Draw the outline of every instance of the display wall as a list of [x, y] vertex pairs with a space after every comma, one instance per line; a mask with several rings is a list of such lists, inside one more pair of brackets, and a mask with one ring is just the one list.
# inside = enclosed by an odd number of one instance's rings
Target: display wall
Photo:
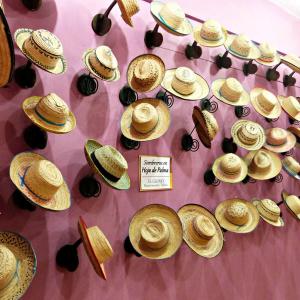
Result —
[[[20, 232], [31, 241], [36, 252], [38, 263], [36, 276], [23, 299], [88, 299], [173, 299], [298, 299], [300, 295], [298, 280], [300, 273], [299, 241], [298, 237], [299, 223], [281, 206], [285, 223], [283, 228], [273, 227], [262, 221], [253, 233], [242, 235], [226, 232], [224, 249], [218, 256], [210, 260], [199, 257], [184, 244], [173, 258], [161, 261], [153, 261], [126, 254], [122, 244], [128, 233], [129, 220], [136, 211], [147, 204], [156, 203], [166, 204], [176, 210], [186, 203], [198, 203], [213, 211], [219, 202], [228, 198], [239, 197], [250, 200], [254, 197], [272, 199], [278, 202], [283, 188], [296, 195], [300, 195], [299, 183], [282, 171], [283, 179], [282, 183], [261, 182], [230, 185], [222, 182], [218, 187], [204, 185], [203, 173], [222, 152], [221, 143], [224, 136], [229, 137], [231, 125], [236, 121], [233, 108], [218, 101], [219, 109], [215, 114], [220, 126], [220, 130], [210, 150], [201, 146], [198, 152], [186, 152], [181, 149], [181, 136], [193, 128], [192, 111], [197, 102], [189, 102], [176, 99], [171, 111], [171, 126], [165, 135], [158, 140], [142, 143], [139, 150], [125, 150], [120, 143], [120, 119], [124, 108], [118, 100], [119, 91], [126, 83], [126, 72], [129, 62], [137, 55], [150, 52], [159, 55], [164, 61], [167, 69], [185, 65], [199, 72], [210, 84], [214, 79], [232, 76], [240, 80], [248, 91], [255, 87], [264, 87], [276, 94], [298, 96], [300, 77], [296, 74], [297, 82], [295, 87], [283, 88], [282, 75], [290, 73], [290, 69], [282, 65], [278, 69], [281, 75], [279, 82], [268, 82], [264, 77], [267, 68], [259, 66], [257, 74], [245, 77], [242, 71], [242, 62], [232, 57], [233, 65], [229, 70], [218, 70], [212, 62], [215, 56], [225, 51], [223, 47], [214, 49], [204, 48], [201, 59], [189, 62], [184, 54], [186, 44], [193, 41], [192, 37], [176, 37], [160, 30], [164, 37], [162, 46], [149, 52], [144, 44], [144, 32], [154, 27], [155, 23], [149, 11], [149, 3], [140, 0], [140, 12], [134, 16], [134, 29], [127, 26], [122, 19], [116, 6], [111, 13], [112, 25], [111, 31], [103, 37], [96, 36], [90, 27], [93, 16], [108, 7], [110, 1], [80, 0], [66, 1], [44, 0], [41, 9], [35, 12], [28, 12], [19, 1], [4, 1], [6, 15], [12, 32], [21, 27], [36, 29], [43, 28], [52, 31], [61, 39], [68, 64], [68, 71], [60, 77], [37, 70], [37, 82], [34, 88], [23, 91], [13, 82], [6, 88], [0, 90], [0, 167], [0, 229]], [[11, 198], [14, 188], [8, 176], [10, 160], [19, 152], [30, 150], [23, 140], [22, 132], [30, 123], [21, 109], [21, 104], [26, 97], [44, 95], [50, 92], [55, 92], [68, 103], [77, 118], [77, 128], [69, 134], [63, 135], [50, 134], [46, 149], [38, 151], [57, 165], [66, 179], [72, 194], [72, 207], [65, 212], [53, 213], [39, 208], [32, 212], [23, 211], [14, 205]], [[202, 19], [215, 18], [224, 23], [230, 31], [248, 33], [252, 39], [259, 42], [267, 40], [282, 51], [299, 53], [300, 42], [295, 39], [300, 23], [298, 19], [281, 10], [275, 5], [263, 0], [252, 1], [250, 10], [255, 16], [251, 17], [245, 5], [248, 1], [202, 1], [187, 2], [185, 11]], [[130, 191], [116, 191], [102, 184], [102, 192], [99, 198], [84, 199], [78, 192], [78, 183], [83, 176], [91, 173], [84, 156], [83, 147], [87, 138], [93, 138], [104, 144], [114, 145], [120, 150], [128, 161], [131, 186]], [[55, 258], [57, 250], [66, 243], [73, 243], [79, 238], [77, 223], [79, 216], [83, 216], [88, 226], [98, 225], [109, 239], [114, 251], [114, 256], [106, 265], [107, 281], [100, 279], [94, 271], [82, 247], [78, 248], [80, 265], [73, 274], [56, 267]], [[102, 44], [110, 46], [118, 59], [121, 73], [120, 81], [108, 83], [100, 82], [98, 93], [88, 97], [81, 96], [76, 89], [77, 77], [86, 72], [80, 57], [85, 50]], [[138, 154], [169, 156], [173, 158], [173, 190], [157, 192], [139, 192]], [[268, 123], [252, 109], [248, 118], [262, 124], [265, 128], [274, 127], [286, 128], [289, 124], [287, 116], [284, 112], [276, 123]], [[16, 54], [16, 66], [23, 64], [26, 60], [17, 49]], [[158, 89], [143, 96], [152, 97], [156, 95]], [[239, 148], [237, 154], [244, 155], [246, 151]], [[295, 150], [295, 157], [300, 160], [299, 150]], [[186, 1], [178, 1], [183, 6]]]

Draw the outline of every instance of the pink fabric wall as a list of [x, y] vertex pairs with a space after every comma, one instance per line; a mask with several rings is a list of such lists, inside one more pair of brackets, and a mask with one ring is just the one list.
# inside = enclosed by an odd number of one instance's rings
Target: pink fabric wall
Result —
[[[0, 140], [0, 191], [0, 228], [19, 232], [31, 240], [38, 259], [37, 274], [24, 299], [70, 299], [74, 300], [119, 299], [171, 300], [212, 299], [299, 299], [299, 225], [282, 206], [286, 227], [278, 229], [264, 222], [260, 223], [255, 232], [244, 235], [225, 233], [226, 242], [220, 256], [210, 260], [199, 257], [183, 244], [177, 254], [170, 259], [162, 261], [152, 261], [127, 255], [123, 249], [123, 240], [127, 236], [129, 220], [136, 210], [150, 203], [162, 203], [177, 209], [186, 203], [199, 203], [213, 211], [219, 202], [227, 198], [238, 196], [247, 199], [254, 197], [267, 197], [279, 201], [282, 188], [299, 195], [299, 184], [282, 170], [284, 181], [280, 184], [265, 182], [231, 185], [223, 183], [217, 187], [207, 187], [203, 182], [203, 173], [218, 155], [222, 154], [220, 143], [224, 136], [229, 136], [231, 124], [236, 120], [232, 108], [219, 102], [219, 111], [215, 114], [221, 128], [210, 152], [203, 147], [196, 153], [182, 151], [180, 145], [182, 133], [193, 128], [191, 116], [193, 107], [198, 102], [190, 103], [177, 100], [171, 109], [172, 123], [168, 132], [159, 140], [142, 144], [139, 151], [126, 151], [119, 143], [120, 128], [119, 123], [124, 109], [118, 99], [118, 92], [126, 82], [126, 69], [129, 62], [137, 55], [147, 52], [143, 42], [144, 32], [155, 25], [149, 11], [149, 3], [140, 2], [141, 11], [134, 19], [135, 28], [129, 28], [121, 19], [119, 10], [116, 6], [111, 13], [113, 25], [110, 33], [103, 37], [96, 36], [90, 26], [93, 15], [108, 6], [109, 0], [63, 1], [44, 0], [42, 8], [36, 12], [28, 12], [22, 6], [21, 1], [5, 1], [7, 17], [13, 33], [18, 27], [43, 28], [53, 31], [62, 41], [68, 63], [67, 74], [57, 76], [38, 70], [37, 85], [31, 90], [21, 90], [13, 82], [8, 88], [0, 90]], [[27, 97], [33, 95], [43, 95], [49, 92], [55, 92], [67, 101], [77, 117], [77, 128], [70, 134], [59, 136], [50, 133], [48, 147], [39, 152], [55, 162], [65, 177], [72, 192], [73, 203], [71, 209], [65, 212], [53, 213], [38, 209], [32, 213], [18, 209], [12, 204], [11, 195], [14, 188], [8, 177], [9, 164], [14, 155], [22, 151], [29, 150], [22, 138], [22, 130], [30, 124], [21, 109], [21, 103]], [[243, 31], [257, 41], [268, 40], [285, 52], [291, 51], [299, 53], [299, 41], [295, 40], [295, 34], [299, 29], [299, 21], [266, 1], [261, 0], [225, 1], [209, 0], [188, 1], [179, 0], [187, 5], [187, 12], [202, 19], [210, 17], [219, 19], [233, 31]], [[86, 138], [94, 138], [105, 144], [115, 145], [125, 156], [129, 163], [129, 169], [132, 185], [130, 191], [115, 191], [102, 184], [102, 195], [97, 199], [83, 199], [78, 191], [78, 181], [90, 172], [85, 160], [83, 149]], [[254, 87], [264, 87], [277, 94], [290, 95], [299, 95], [299, 86], [285, 89], [281, 82], [269, 83], [262, 76], [265, 72], [264, 67], [259, 67], [258, 75], [245, 78], [241, 70], [241, 62], [233, 59], [233, 69], [218, 71], [209, 61], [224, 49], [204, 49], [203, 59], [196, 61], [188, 61], [183, 54], [185, 43], [192, 41], [191, 37], [175, 37], [163, 32], [164, 40], [163, 46], [152, 51], [163, 58], [168, 68], [185, 65], [201, 73], [210, 84], [214, 79], [229, 76], [236, 76], [248, 90]], [[79, 247], [80, 266], [75, 273], [69, 273], [57, 268], [55, 264], [56, 251], [64, 244], [78, 240], [77, 221], [81, 214], [89, 226], [98, 225], [110, 240], [115, 253], [113, 259], [106, 264], [108, 282], [99, 279], [92, 268], [82, 246]], [[110, 46], [118, 58], [122, 75], [118, 82], [108, 83], [101, 82], [98, 93], [89, 97], [81, 97], [76, 90], [76, 78], [85, 71], [80, 59], [84, 49], [103, 44]], [[161, 155], [173, 156], [174, 187], [172, 191], [140, 193], [138, 183], [138, 154]], [[252, 110], [250, 118], [259, 122], [265, 127], [288, 125], [287, 116], [283, 113], [279, 121], [271, 125]], [[24, 64], [25, 58], [16, 50], [16, 65]], [[280, 66], [279, 70], [281, 74], [289, 73], [288, 68]], [[242, 155], [246, 152], [239, 149], [238, 154]], [[299, 150], [295, 155], [300, 159]], [[155, 92], [146, 95], [154, 96]]]

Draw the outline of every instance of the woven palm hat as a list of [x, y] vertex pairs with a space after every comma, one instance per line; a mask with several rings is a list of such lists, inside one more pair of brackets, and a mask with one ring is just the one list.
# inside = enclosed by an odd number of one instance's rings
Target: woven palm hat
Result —
[[280, 63], [281, 59], [280, 55], [278, 54], [277, 50], [268, 43], [266, 42], [264, 42], [259, 45], [259, 49], [261, 54], [259, 58], [256, 59], [256, 63], [257, 62], [263, 65], [271, 67], [276, 65]]
[[229, 231], [237, 233], [248, 233], [254, 230], [257, 226], [260, 220], [260, 216], [255, 206], [251, 202], [241, 199], [236, 198], [234, 199], [230, 199], [220, 202], [215, 211], [215, 216], [221, 227]]
[[242, 106], [247, 105], [250, 101], [250, 97], [248, 92], [246, 91], [238, 80], [232, 77], [228, 77], [230, 78], [223, 79], [219, 79], [215, 80], [212, 84], [212, 91], [214, 96], [218, 99], [227, 104], [235, 106]]
[[10, 177], [15, 186], [22, 192], [27, 199], [29, 201], [33, 204], [52, 211], [60, 211], [68, 209], [71, 205], [71, 196], [67, 185], [59, 169], [51, 162], [41, 155], [31, 152], [24, 152], [15, 156], [11, 162], [10, 167]]
[[266, 139], [266, 143], [264, 144], [264, 148], [273, 152], [278, 153], [282, 153], [287, 152], [293, 148], [295, 148], [294, 147], [296, 143], [296, 137], [290, 132], [284, 129], [280, 128], [270, 128], [266, 130], [265, 129]]
[[184, 100], [189, 100], [194, 101], [203, 99], [208, 96], [209, 92], [209, 86], [205, 79], [200, 75], [195, 73], [192, 69], [185, 67], [180, 67], [176, 69], [171, 69], [166, 71], [164, 78], [161, 84], [162, 87], [175, 96]]
[[297, 146], [299, 146], [300, 144], [300, 128], [295, 126], [290, 126], [286, 129], [290, 132], [296, 137]]
[[193, 29], [191, 22], [187, 19], [184, 12], [181, 7], [177, 4], [172, 2], [165, 3], [158, 1], [152, 1], [150, 7], [151, 13], [157, 23], [164, 29], [168, 32], [175, 35], [181, 36], [188, 35], [192, 33]]
[[300, 104], [297, 98], [296, 98], [292, 96], [286, 97], [282, 96], [278, 96], [279, 102], [280, 100], [281, 105], [284, 110], [289, 116], [290, 117], [295, 120], [300, 121]]
[[48, 95], [42, 96], [32, 96], [24, 100], [22, 106], [23, 110], [29, 119], [36, 125], [46, 131], [58, 134], [62, 134], [67, 133], [73, 130], [76, 126], [76, 119], [74, 114], [70, 111], [68, 106], [59, 96], [54, 93], [49, 93]]
[[250, 95], [251, 102], [256, 111], [261, 115], [269, 119], [275, 119], [279, 117], [281, 113], [281, 105], [279, 101], [275, 95], [267, 90], [262, 88], [255, 88], [251, 90]]
[[91, 227], [87, 227], [82, 217], [79, 217], [78, 225], [78, 229], [86, 252], [95, 271], [99, 276], [106, 280], [107, 278], [104, 266], [104, 263], [108, 261], [113, 255], [113, 250], [108, 240], [102, 231], [96, 226]]
[[300, 200], [298, 196], [288, 194], [284, 189], [281, 194], [282, 198], [283, 201], [284, 199], [284, 202], [290, 213], [298, 220], [300, 220]]
[[139, 92], [146, 92], [150, 91], [154, 89], [161, 84], [164, 77], [165, 71], [165, 67], [164, 63], [161, 58], [153, 54], [144, 54], [137, 57], [131, 61], [128, 67], [127, 74], [127, 80], [129, 85], [134, 91]]
[[33, 249], [29, 241], [17, 233], [5, 231], [0, 231], [0, 300], [16, 300], [21, 298], [25, 293], [29, 287], [36, 273], [37, 263], [36, 257]]
[[293, 54], [288, 54], [286, 55], [281, 57], [281, 62], [288, 66], [290, 68], [294, 71], [298, 73], [300, 72], [300, 58], [297, 56]]
[[159, 204], [150, 204], [137, 211], [130, 222], [129, 229], [129, 236], [131, 244], [138, 253], [147, 258], [154, 259], [164, 259], [173, 256], [182, 244], [183, 236], [183, 231], [181, 222], [179, 217], [174, 210], [167, 206]]
[[194, 204], [187, 204], [180, 208], [178, 212], [183, 228], [183, 238], [187, 245], [195, 252], [199, 255], [208, 258], [212, 258], [218, 255], [221, 251], [223, 246], [224, 240], [223, 232], [214, 215], [210, 213], [207, 209], [200, 205]]
[[14, 38], [17, 45], [26, 57], [36, 65], [42, 69], [48, 72], [55, 74], [61, 74], [65, 72], [67, 68], [66, 60], [63, 55], [63, 47], [59, 39], [52, 33], [48, 31], [43, 29], [33, 30], [25, 28], [22, 28], [15, 31]]
[[291, 156], [286, 156], [282, 161], [283, 168], [288, 174], [296, 179], [300, 180], [300, 164], [296, 159]]
[[121, 15], [126, 24], [127, 24], [132, 27], [133, 27], [132, 19], [132, 16], [138, 13], [140, 9], [139, 8], [138, 1], [136, 0], [117, 0], [118, 5], [121, 11]]

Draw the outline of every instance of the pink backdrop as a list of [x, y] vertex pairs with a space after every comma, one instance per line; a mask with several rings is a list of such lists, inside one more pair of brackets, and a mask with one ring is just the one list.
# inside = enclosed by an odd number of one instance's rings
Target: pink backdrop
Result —
[[[203, 182], [203, 173], [218, 155], [222, 154], [220, 144], [223, 137], [229, 135], [232, 123], [236, 120], [232, 108], [219, 102], [219, 109], [215, 114], [221, 129], [210, 151], [202, 147], [195, 153], [182, 151], [180, 144], [182, 134], [193, 127], [191, 116], [193, 107], [198, 102], [190, 103], [177, 100], [171, 109], [172, 123], [167, 133], [159, 140], [142, 144], [139, 151], [126, 151], [119, 143], [120, 129], [119, 122], [124, 109], [118, 99], [118, 92], [126, 82], [126, 68], [132, 58], [147, 51], [143, 41], [145, 31], [155, 26], [149, 11], [149, 4], [141, 1], [141, 11], [134, 19], [135, 28], [130, 28], [122, 21], [118, 7], [114, 8], [111, 15], [113, 25], [109, 34], [103, 37], [96, 36], [90, 26], [93, 15], [109, 6], [109, 0], [63, 1], [44, 0], [42, 8], [36, 12], [29, 12], [22, 7], [21, 1], [5, 1], [6, 14], [13, 33], [18, 27], [43, 28], [53, 31], [61, 39], [68, 62], [68, 69], [65, 75], [55, 76], [39, 70], [36, 86], [29, 90], [21, 90], [13, 82], [7, 89], [1, 89], [0, 124], [0, 163], [1, 167], [0, 180], [1, 197], [0, 206], [0, 228], [19, 232], [31, 240], [38, 259], [37, 274], [24, 299], [90, 299], [181, 299], [296, 299], [300, 297], [299, 278], [300, 259], [299, 255], [298, 224], [282, 206], [286, 227], [279, 229], [262, 222], [254, 233], [243, 235], [225, 233], [226, 242], [220, 256], [210, 260], [199, 257], [184, 244], [172, 259], [161, 261], [152, 261], [127, 255], [123, 249], [123, 240], [127, 236], [129, 220], [136, 210], [150, 203], [162, 203], [177, 209], [186, 203], [200, 203], [213, 211], [218, 203], [227, 198], [238, 196], [247, 199], [254, 197], [267, 197], [279, 201], [282, 188], [299, 195], [300, 190], [297, 182], [282, 171], [284, 179], [281, 184], [265, 182], [231, 185], [223, 183], [217, 187], [207, 187]], [[32, 213], [16, 208], [10, 199], [14, 188], [8, 176], [10, 162], [14, 155], [22, 151], [29, 150], [22, 138], [22, 130], [30, 124], [21, 109], [21, 103], [27, 96], [42, 95], [54, 91], [67, 102], [77, 117], [77, 128], [70, 134], [59, 136], [50, 133], [48, 147], [39, 152], [55, 162], [65, 177], [72, 192], [73, 206], [66, 212], [54, 213], [39, 209]], [[297, 52], [300, 43], [294, 37], [299, 28], [299, 20], [278, 9], [275, 5], [263, 0], [246, 1], [231, 0], [187, 1], [179, 0], [187, 5], [187, 12], [202, 19], [210, 17], [219, 19], [233, 31], [243, 31], [257, 41], [268, 40], [285, 52]], [[78, 181], [90, 172], [85, 160], [83, 149], [86, 138], [94, 138], [105, 144], [115, 145], [124, 155], [129, 163], [129, 174], [132, 182], [130, 191], [115, 191], [102, 184], [102, 195], [97, 199], [83, 199], [78, 191]], [[152, 51], [164, 59], [167, 68], [183, 65], [189, 66], [201, 74], [211, 83], [214, 79], [229, 76], [236, 76], [248, 90], [254, 87], [265, 87], [276, 94], [297, 95], [299, 87], [283, 88], [282, 82], [269, 83], [263, 77], [265, 69], [260, 67], [257, 75], [245, 78], [241, 71], [242, 63], [233, 58], [233, 69], [218, 71], [211, 62], [216, 54], [223, 52], [223, 48], [215, 49], [204, 49], [202, 60], [188, 61], [183, 54], [186, 43], [192, 41], [191, 37], [175, 37], [161, 31], [164, 36], [163, 46]], [[57, 268], [55, 262], [56, 251], [64, 244], [78, 240], [77, 221], [81, 214], [89, 226], [98, 225], [108, 237], [114, 250], [114, 257], [106, 265], [108, 281], [100, 280], [92, 269], [82, 246], [78, 248], [80, 264], [75, 273], [69, 273]], [[80, 58], [84, 50], [102, 44], [110, 46], [118, 58], [122, 76], [118, 82], [108, 83], [100, 82], [98, 94], [83, 98], [76, 90], [76, 78], [85, 72]], [[138, 154], [159, 155], [169, 155], [173, 156], [174, 187], [172, 191], [139, 193], [138, 176]], [[252, 110], [249, 118], [259, 121], [264, 127], [288, 125], [287, 116], [283, 113], [279, 121], [271, 125]], [[24, 64], [25, 58], [16, 50], [16, 65]], [[282, 75], [291, 71], [282, 65], [279, 70]], [[238, 154], [242, 155], [246, 152], [239, 149]], [[156, 91], [146, 95], [154, 96]]]

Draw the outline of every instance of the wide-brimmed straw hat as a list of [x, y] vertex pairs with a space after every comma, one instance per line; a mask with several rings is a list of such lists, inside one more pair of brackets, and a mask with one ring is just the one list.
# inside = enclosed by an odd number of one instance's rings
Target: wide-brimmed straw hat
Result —
[[296, 137], [290, 132], [284, 129], [280, 128], [270, 128], [266, 130], [265, 129], [266, 139], [266, 143], [264, 144], [264, 148], [276, 153], [282, 153], [287, 152], [293, 148], [295, 148], [294, 147], [296, 143]]
[[242, 85], [236, 78], [231, 77], [229, 78], [223, 79], [219, 79], [215, 80], [212, 84], [212, 91], [214, 96], [223, 102], [230, 105], [237, 106], [242, 106], [247, 105], [250, 101], [250, 97], [248, 92], [244, 89]]
[[167, 105], [162, 101], [158, 99], [147, 98], [136, 101], [129, 106], [123, 113], [121, 120], [121, 130], [123, 135], [128, 138], [132, 140], [139, 141], [147, 141], [156, 139], [160, 137], [168, 130], [171, 120], [170, 111]]
[[276, 49], [266, 42], [264, 42], [259, 45], [259, 49], [261, 54], [260, 57], [256, 59], [256, 63], [257, 62], [263, 65], [271, 67], [276, 65], [281, 62], [281, 58]]
[[275, 119], [279, 117], [281, 113], [281, 105], [279, 101], [275, 95], [267, 90], [262, 88], [255, 88], [251, 90], [250, 95], [251, 102], [256, 111], [261, 115], [269, 119]]
[[300, 219], [300, 198], [295, 195], [288, 194], [284, 189], [281, 194], [283, 200], [290, 213], [299, 221]]
[[296, 144], [298, 148], [300, 145], [300, 128], [295, 126], [290, 126], [286, 129], [290, 132], [296, 137]]
[[19, 48], [27, 58], [39, 67], [44, 70], [51, 73], [56, 74], [60, 74], [65, 72], [67, 68], [67, 64], [63, 55], [63, 47], [59, 39], [52, 33], [48, 31], [43, 29], [33, 30], [25, 28], [22, 28], [15, 31], [14, 38], [16, 43]]
[[159, 25], [168, 32], [172, 34], [181, 36], [188, 35], [192, 33], [193, 29], [191, 22], [187, 19], [184, 12], [181, 7], [177, 4], [172, 2], [165, 3], [158, 1], [152, 1], [150, 7], [151, 13], [154, 18]]
[[296, 159], [291, 156], [286, 156], [282, 161], [283, 168], [288, 174], [296, 179], [300, 180], [300, 164]]
[[265, 143], [265, 139], [266, 139], [264, 130], [261, 125], [255, 122], [247, 120], [238, 120], [238, 121], [234, 123], [231, 129], [231, 135], [235, 143], [239, 146], [247, 150], [257, 150], [261, 148]]
[[165, 71], [165, 67], [164, 63], [161, 58], [153, 54], [144, 54], [137, 57], [131, 61], [128, 67], [127, 74], [127, 80], [129, 85], [134, 91], [139, 92], [146, 92], [150, 91], [154, 89], [159, 85], [160, 85], [164, 77]]
[[195, 252], [199, 255], [205, 257], [210, 258], [214, 257], [218, 255], [222, 249], [224, 241], [223, 231], [214, 216], [207, 209], [200, 205], [194, 204], [187, 204], [182, 207], [178, 210], [178, 214], [182, 223], [183, 229], [183, 238], [187, 245]]
[[93, 75], [102, 80], [107, 81], [117, 81], [120, 77], [120, 73], [117, 60], [111, 49], [107, 46], [103, 45], [93, 49], [89, 49], [84, 52], [82, 59], [84, 63], [87, 68]]
[[259, 180], [264, 180], [271, 179], [275, 177], [280, 173], [282, 166], [281, 159], [277, 154], [272, 152], [265, 149], [259, 149], [261, 150], [253, 151], [249, 152], [244, 158], [245, 161], [248, 166], [248, 175], [252, 178]]
[[133, 27], [133, 24], [131, 19], [133, 15], [134, 15], [139, 12], [140, 9], [139, 8], [138, 1], [136, 0], [117, 0], [118, 5], [121, 11], [121, 16], [125, 22], [127, 24], [132, 27]]
[[248, 233], [254, 230], [257, 226], [259, 222], [260, 218], [259, 214], [255, 206], [251, 202], [238, 198], [230, 199], [220, 202], [215, 211], [215, 216], [221, 227], [229, 231], [237, 233]]
[[282, 96], [278, 96], [279, 102], [280, 100], [281, 105], [284, 110], [289, 116], [290, 117], [295, 120], [300, 121], [300, 104], [297, 98], [296, 98], [292, 96], [286, 97]]
[[190, 100], [194, 101], [203, 99], [208, 96], [209, 92], [209, 86], [205, 79], [201, 75], [194, 73], [194, 71], [189, 68], [185, 67], [180, 67], [176, 69], [171, 69], [166, 71], [164, 78], [161, 84], [162, 87], [175, 96], [184, 100]]
[[294, 71], [298, 73], [300, 72], [300, 58], [297, 56], [293, 54], [288, 54], [286, 55], [281, 57], [281, 62], [288, 66], [290, 68]]
[[85, 250], [96, 273], [101, 277], [106, 280], [107, 278], [104, 266], [104, 263], [108, 261], [113, 255], [113, 250], [108, 240], [101, 230], [97, 227], [99, 226], [87, 227], [82, 217], [79, 217], [78, 225], [78, 229], [84, 246]]
[[48, 95], [42, 96], [32, 96], [24, 100], [22, 106], [23, 110], [29, 119], [36, 125], [46, 131], [54, 133], [61, 134], [67, 133], [73, 130], [76, 126], [76, 119], [74, 114], [70, 111], [68, 106], [59, 96], [54, 93], [49, 93]]
[[183, 231], [182, 224], [178, 215], [174, 210], [164, 205], [158, 204], [150, 204], [137, 211], [131, 220], [129, 227], [129, 235], [130, 241], [133, 247], [138, 253], [147, 258], [154, 259], [163, 259], [168, 258], [175, 254], [181, 245], [183, 238]]
[[0, 281], [0, 299], [5, 300], [16, 300], [21, 298], [25, 293], [29, 287], [36, 273], [37, 263], [36, 256], [30, 242], [22, 236], [17, 233], [5, 231], [0, 231], [0, 260], [1, 272]]
[[33, 204], [52, 211], [60, 211], [68, 209], [71, 205], [71, 196], [67, 185], [59, 169], [51, 162], [41, 155], [30, 152], [24, 152], [15, 156], [11, 162], [10, 167], [10, 178], [19, 191], [20, 190], [27, 200]]

